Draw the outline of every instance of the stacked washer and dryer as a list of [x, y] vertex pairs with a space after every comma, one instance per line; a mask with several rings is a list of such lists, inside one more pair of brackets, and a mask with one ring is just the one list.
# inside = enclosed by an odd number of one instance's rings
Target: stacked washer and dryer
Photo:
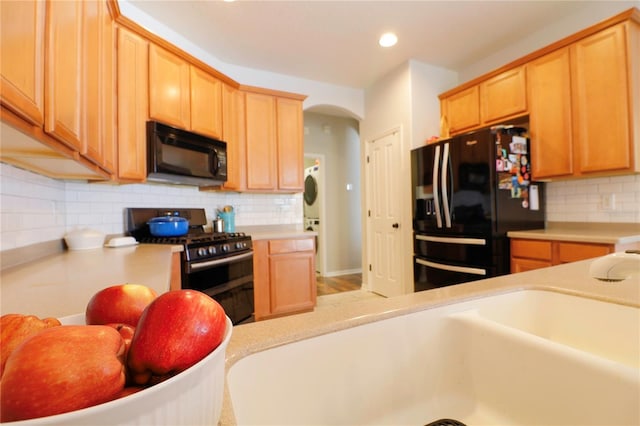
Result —
[[320, 211], [321, 197], [319, 189], [320, 181], [320, 166], [317, 164], [305, 169], [304, 193], [303, 197], [304, 201], [303, 207], [304, 215], [304, 222], [305, 230], [317, 232], [316, 241], [316, 273], [322, 272], [321, 257], [318, 252], [320, 231]]

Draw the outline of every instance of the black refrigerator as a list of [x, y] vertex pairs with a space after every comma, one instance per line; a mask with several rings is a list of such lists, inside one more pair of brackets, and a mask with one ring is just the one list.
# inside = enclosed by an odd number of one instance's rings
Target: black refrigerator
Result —
[[531, 180], [530, 145], [527, 121], [520, 120], [486, 128], [411, 150], [412, 170], [414, 252], [414, 290], [420, 291], [507, 274], [510, 268], [509, 240], [506, 235], [508, 231], [545, 228], [544, 184]]

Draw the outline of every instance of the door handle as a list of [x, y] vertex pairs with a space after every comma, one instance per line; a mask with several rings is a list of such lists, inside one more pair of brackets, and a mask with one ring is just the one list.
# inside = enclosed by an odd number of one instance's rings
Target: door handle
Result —
[[392, 227], [397, 229], [398, 227], [399, 229], [399, 225], [398, 223], [394, 223], [393, 225], [392, 223]]

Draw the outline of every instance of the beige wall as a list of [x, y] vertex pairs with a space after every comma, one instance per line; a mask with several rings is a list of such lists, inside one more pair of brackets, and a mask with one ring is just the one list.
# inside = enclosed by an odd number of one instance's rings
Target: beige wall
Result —
[[[325, 275], [330, 276], [361, 271], [361, 222], [360, 195], [361, 191], [360, 162], [360, 147], [359, 124], [355, 119], [328, 115], [311, 112], [304, 112], [305, 135], [304, 140], [304, 153], [323, 154], [326, 162], [322, 166], [325, 199], [322, 200], [324, 206], [320, 225], [324, 231], [320, 234], [325, 238], [320, 243], [326, 248]], [[346, 189], [348, 183], [353, 187], [350, 191]]]

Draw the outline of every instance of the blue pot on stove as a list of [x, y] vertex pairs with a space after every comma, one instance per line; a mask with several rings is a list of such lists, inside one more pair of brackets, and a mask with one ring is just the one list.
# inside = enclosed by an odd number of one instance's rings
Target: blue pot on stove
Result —
[[161, 217], [157, 217], [153, 218], [147, 222], [149, 226], [152, 235], [158, 237], [171, 237], [182, 236], [188, 233], [189, 225], [189, 221], [183, 217], [175, 216], [165, 216]]

